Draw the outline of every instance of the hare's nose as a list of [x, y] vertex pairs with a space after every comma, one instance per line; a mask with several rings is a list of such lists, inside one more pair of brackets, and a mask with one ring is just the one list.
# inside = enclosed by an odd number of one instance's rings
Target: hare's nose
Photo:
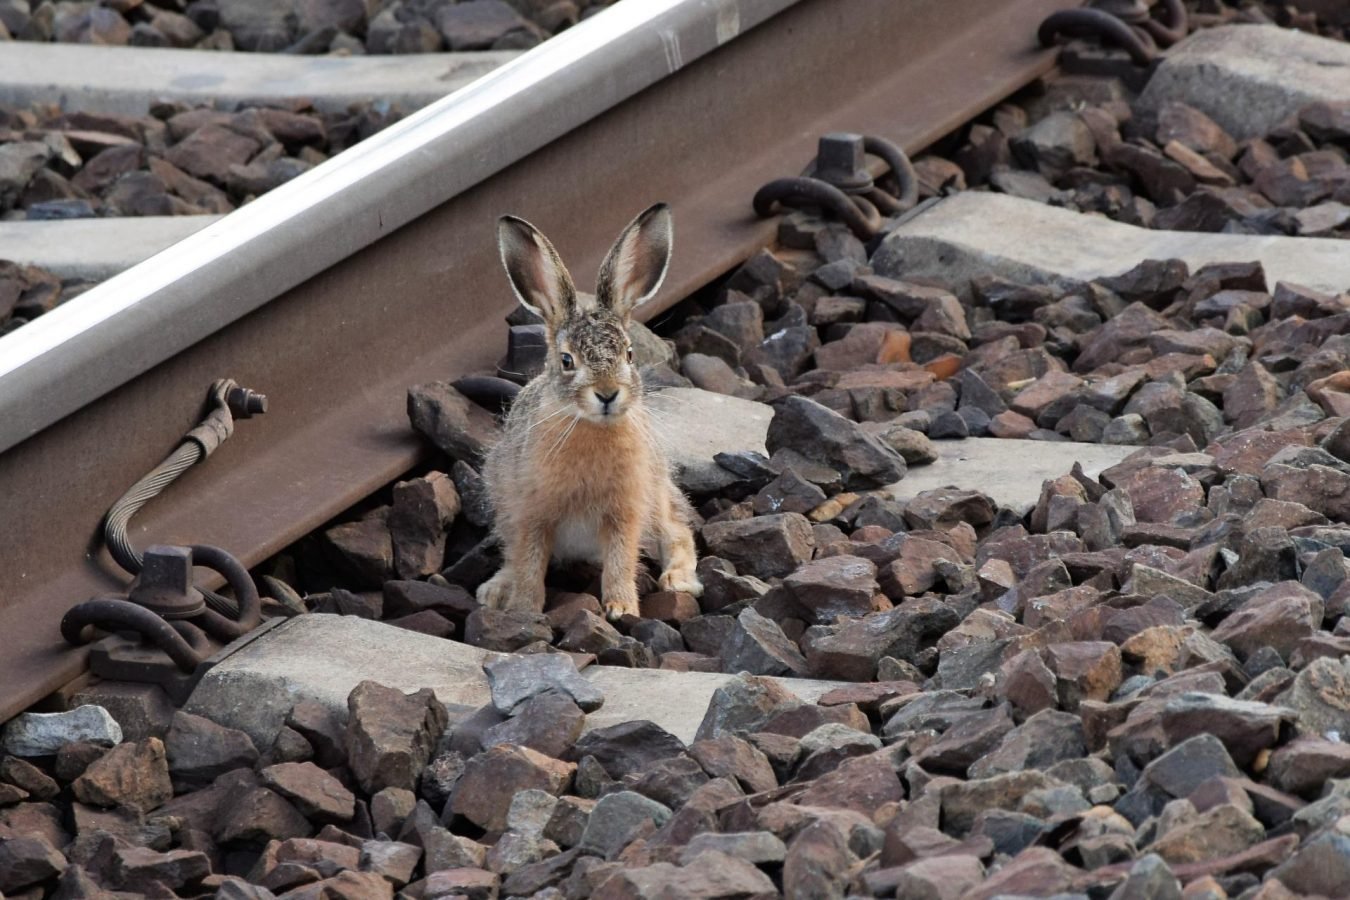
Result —
[[595, 394], [597, 398], [603, 405], [607, 406], [611, 403], [618, 397], [619, 392], [617, 389], [607, 395], [602, 393], [597, 390]]

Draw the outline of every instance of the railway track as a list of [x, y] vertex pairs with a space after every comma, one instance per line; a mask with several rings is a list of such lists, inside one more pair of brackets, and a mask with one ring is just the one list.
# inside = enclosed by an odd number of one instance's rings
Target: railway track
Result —
[[60, 641], [57, 626], [69, 606], [122, 585], [122, 575], [93, 539], [100, 519], [120, 492], [156, 464], [200, 414], [203, 388], [224, 373], [269, 395], [269, 413], [239, 429], [212, 465], [189, 473], [136, 521], [141, 541], [214, 543], [255, 564], [412, 467], [425, 451], [402, 420], [407, 385], [494, 365], [499, 317], [511, 309], [484, 224], [508, 207], [551, 231], [584, 280], [598, 263], [615, 216], [651, 197], [670, 197], [683, 239], [661, 298], [641, 312], [649, 319], [770, 241], [774, 226], [754, 218], [745, 200], [772, 173], [794, 171], [813, 156], [817, 135], [842, 127], [887, 136], [914, 152], [1048, 71], [1054, 55], [1029, 43], [1026, 26], [1069, 4], [1056, 0], [1009, 2], [763, 2], [633, 4], [565, 34], [118, 277], [0, 341], [0, 492], [5, 498], [3, 531], [24, 539], [6, 543], [0, 573], [0, 633], [6, 634], [0, 717], [8, 717], [80, 672], [84, 660]]
[[[1336, 896], [1350, 877], [1347, 731], [1350, 727], [1350, 259], [1350, 23], [1322, 5], [1036, 0], [629, 0], [523, 54], [455, 62], [492, 70], [261, 197], [231, 193], [241, 208], [0, 338], [0, 535], [0, 636], [0, 891], [32, 899], [85, 884], [198, 896], [348, 896], [667, 896], [1002, 896]], [[498, 565], [479, 463], [501, 427], [494, 419], [545, 352], [505, 286], [489, 224], [505, 210], [538, 225], [588, 286], [621, 221], [664, 198], [676, 219], [674, 266], [630, 333], [652, 420], [691, 506], [702, 588], [670, 589], [640, 564], [635, 615], [614, 613], [610, 586], [586, 566], [549, 566], [543, 610], [495, 609], [473, 595]], [[89, 628], [146, 634], [166, 655], [113, 635], [88, 648]], [[661, 246], [656, 208], [625, 239]], [[143, 563], [138, 607], [111, 601]], [[87, 705], [53, 721], [19, 712]], [[319, 105], [341, 117], [347, 86]]]

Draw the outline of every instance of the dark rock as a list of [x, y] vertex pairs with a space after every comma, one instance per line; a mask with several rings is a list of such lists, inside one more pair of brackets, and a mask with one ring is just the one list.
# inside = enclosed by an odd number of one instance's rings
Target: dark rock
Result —
[[[20, 892], [60, 875], [68, 866], [67, 860], [41, 836], [17, 836], [0, 843], [0, 890], [8, 892], [12, 896], [18, 896]], [[41, 896], [41, 888], [34, 896]]]
[[802, 647], [812, 673], [819, 677], [859, 681], [874, 680], [878, 663], [884, 656], [911, 661], [923, 645], [959, 624], [959, 613], [945, 604], [927, 599], [913, 599], [894, 609], [860, 619], [844, 620], [832, 626], [814, 626], [803, 635]]
[[727, 735], [743, 735], [762, 731], [765, 725], [777, 712], [802, 705], [802, 701], [785, 688], [768, 678], [745, 675], [738, 675], [714, 691], [709, 707], [697, 731], [696, 739], [700, 741], [714, 739]]
[[826, 495], [820, 488], [804, 479], [790, 468], [759, 491], [753, 499], [753, 508], [756, 515], [766, 515], [790, 512], [804, 514], [808, 513], [825, 501]]
[[1277, 584], [1256, 593], [1233, 612], [1212, 632], [1213, 639], [1227, 644], [1242, 660], [1262, 646], [1270, 646], [1287, 659], [1301, 640], [1315, 633], [1320, 628], [1325, 606], [1320, 597], [1296, 582], [1289, 581]]
[[844, 555], [828, 557], [806, 563], [785, 578], [783, 584], [794, 602], [810, 621], [820, 624], [829, 624], [844, 616], [863, 616], [874, 610], [874, 596], [880, 591], [876, 579], [876, 567], [869, 559]]
[[1240, 778], [1240, 773], [1223, 744], [1218, 738], [1210, 735], [1197, 735], [1178, 744], [1145, 766], [1141, 776], [1143, 781], [1176, 798], [1185, 798], [1203, 783], [1213, 777]]
[[0, 781], [16, 787], [26, 792], [33, 800], [42, 801], [54, 799], [60, 792], [60, 785], [39, 768], [17, 757], [5, 756], [0, 758]]
[[810, 521], [800, 514], [784, 513], [745, 520], [708, 523], [701, 532], [712, 553], [731, 562], [738, 572], [763, 578], [786, 576], [811, 557], [814, 539]]
[[844, 887], [856, 862], [856, 858], [850, 849], [846, 837], [837, 827], [825, 821], [817, 821], [804, 828], [789, 844], [783, 867], [784, 895], [798, 897], [821, 897], [842, 896]]
[[164, 742], [170, 774], [176, 788], [181, 790], [205, 786], [220, 775], [237, 768], [251, 768], [258, 762], [258, 753], [251, 740], [244, 732], [218, 725], [211, 720], [181, 711], [175, 712]]
[[906, 504], [905, 518], [915, 530], [949, 531], [964, 521], [977, 529], [993, 522], [995, 505], [989, 497], [977, 491], [952, 488], [940, 488], [934, 490], [921, 492]]
[[488, 446], [494, 442], [498, 429], [495, 421], [490, 413], [473, 403], [447, 382], [435, 382], [411, 387], [408, 393], [408, 415], [413, 427], [452, 458], [474, 464], [482, 459]]
[[356, 522], [347, 523], [327, 529], [324, 533], [324, 538], [333, 549], [347, 564], [364, 586], [378, 586], [393, 575], [393, 547], [388, 528], [385, 510]]
[[774, 621], [759, 614], [754, 609], [748, 608], [741, 612], [720, 651], [724, 667], [729, 672], [747, 672], [754, 675], [782, 675], [805, 674], [808, 666], [799, 649]]
[[1031, 716], [1021, 725], [1006, 731], [997, 746], [970, 764], [970, 777], [981, 778], [1009, 772], [1048, 768], [1055, 763], [1080, 758], [1086, 753], [1081, 722], [1077, 716], [1051, 709], [1045, 709]]
[[257, 787], [245, 790], [241, 795], [232, 796], [221, 805], [219, 820], [215, 824], [213, 835], [221, 843], [235, 842], [261, 844], [274, 840], [281, 841], [296, 837], [307, 837], [312, 834], [312, 826], [296, 807], [276, 793], [265, 788]]
[[[562, 636], [558, 641], [558, 647], [566, 651], [600, 654], [620, 647], [623, 642], [623, 636], [602, 617], [588, 610], [582, 609], [570, 618]], [[517, 649], [525, 644], [521, 643], [510, 649]]]
[[148, 848], [135, 847], [117, 849], [113, 855], [111, 870], [113, 880], [120, 888], [136, 891], [148, 891], [155, 885], [177, 891], [192, 888], [211, 872], [211, 863], [205, 853], [180, 849], [162, 853]]
[[755, 366], [767, 367], [786, 381], [794, 378], [800, 374], [820, 346], [819, 336], [814, 326], [801, 325], [787, 327], [775, 332], [758, 345], [742, 354], [742, 363], [748, 368]]
[[775, 411], [765, 442], [771, 455], [781, 448], [791, 449], [812, 461], [833, 468], [843, 476], [845, 489], [852, 489], [884, 486], [901, 478], [906, 470], [904, 459], [895, 451], [860, 429], [858, 425], [818, 403], [800, 396], [791, 395], [774, 404]]
[[487, 50], [498, 48], [498, 43], [514, 32], [529, 32], [530, 26], [510, 5], [502, 0], [466, 0], [459, 3], [441, 7], [436, 18], [436, 24], [451, 51]]
[[1270, 871], [1270, 877], [1299, 895], [1312, 896], [1320, 895], [1331, 897], [1344, 890], [1344, 885], [1350, 881], [1350, 837], [1332, 832], [1325, 832], [1313, 837], [1295, 851], [1290, 858]]
[[797, 799], [799, 805], [851, 810], [865, 815], [886, 803], [899, 801], [903, 796], [903, 788], [884, 751], [878, 753], [847, 759], [840, 763], [838, 768], [815, 779]]
[[[498, 610], [479, 607], [467, 617], [465, 625], [465, 641], [472, 645], [501, 652], [511, 652], [538, 641], [549, 642], [554, 634], [543, 614], [519, 610]], [[564, 649], [581, 649], [569, 647]]]
[[1334, 733], [1340, 741], [1350, 732], [1350, 664], [1345, 659], [1337, 660], [1324, 657], [1313, 660], [1296, 677], [1292, 686], [1277, 699], [1280, 704], [1292, 708], [1297, 716], [1296, 723], [1300, 733], [1315, 736], [1330, 736]]
[[569, 753], [569, 757], [578, 760], [586, 756], [593, 756], [612, 777], [618, 778], [643, 771], [657, 761], [684, 753], [685, 747], [680, 740], [651, 722], [639, 720], [593, 730], [584, 735]]
[[1199, 734], [1210, 734], [1219, 738], [1239, 766], [1249, 766], [1260, 752], [1274, 746], [1279, 737], [1281, 723], [1290, 717], [1289, 712], [1267, 704], [1241, 701], [1205, 693], [1183, 693], [1168, 700], [1163, 708], [1161, 720], [1164, 733], [1170, 745]]
[[393, 545], [394, 568], [399, 577], [407, 579], [426, 576], [438, 571], [443, 563], [446, 529], [459, 513], [461, 502], [453, 480], [444, 473], [434, 472], [424, 477], [396, 483], [393, 489], [393, 501], [388, 520], [388, 525]]
[[301, 701], [294, 706], [286, 719], [286, 725], [300, 734], [312, 746], [314, 753], [314, 762], [321, 767], [328, 768], [346, 764], [346, 739], [344, 726], [329, 709], [314, 701]]

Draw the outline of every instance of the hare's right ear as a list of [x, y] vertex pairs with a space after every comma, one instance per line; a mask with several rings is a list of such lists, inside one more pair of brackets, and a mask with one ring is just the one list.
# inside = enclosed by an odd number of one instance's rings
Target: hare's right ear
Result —
[[545, 236], [525, 220], [512, 216], [503, 216], [498, 221], [498, 243], [503, 264], [516, 296], [525, 307], [540, 316], [552, 327], [559, 327], [566, 319], [576, 303], [576, 292], [570, 276], [554, 248]]

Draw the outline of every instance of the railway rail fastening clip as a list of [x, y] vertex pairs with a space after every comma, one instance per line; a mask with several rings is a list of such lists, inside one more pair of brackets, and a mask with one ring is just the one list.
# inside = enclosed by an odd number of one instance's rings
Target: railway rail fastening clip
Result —
[[[266, 412], [266, 397], [225, 378], [211, 385], [208, 411], [200, 422], [185, 434], [177, 448], [111, 506], [103, 522], [103, 540], [115, 562], [133, 577], [125, 595], [99, 595], [68, 610], [61, 623], [62, 637], [72, 645], [90, 644], [90, 669], [98, 677], [159, 684], [176, 703], [182, 703], [200, 678], [217, 660], [220, 647], [254, 632], [261, 623], [261, 598], [245, 565], [222, 548], [201, 544], [186, 546], [152, 545], [142, 554], [129, 542], [128, 525], [133, 516], [189, 468], [207, 458], [233, 433], [235, 421]], [[235, 599], [193, 585], [194, 566], [209, 568], [223, 576]]]
[[[1052, 47], [1062, 38], [1095, 38], [1102, 42], [1104, 48], [1077, 49], [1061, 53], [1060, 64], [1064, 72], [1118, 77], [1134, 90], [1140, 90], [1165, 50], [1185, 38], [1190, 30], [1190, 16], [1182, 0], [1091, 0], [1084, 8], [1062, 10], [1052, 13], [1039, 26], [1038, 39], [1043, 47]], [[1109, 48], [1117, 48], [1129, 56], [1128, 63]]]
[[[842, 222], [864, 243], [877, 236], [883, 226], [883, 216], [894, 216], [914, 208], [918, 198], [918, 182], [913, 166], [904, 151], [892, 142], [879, 137], [838, 132], [824, 135], [819, 139], [817, 156], [803, 171], [800, 176], [773, 180], [759, 189], [753, 199], [754, 211], [765, 219], [777, 214], [779, 206], [793, 208], [816, 208]], [[867, 167], [866, 158], [869, 154], [885, 162], [898, 187], [893, 193], [880, 186]]]

